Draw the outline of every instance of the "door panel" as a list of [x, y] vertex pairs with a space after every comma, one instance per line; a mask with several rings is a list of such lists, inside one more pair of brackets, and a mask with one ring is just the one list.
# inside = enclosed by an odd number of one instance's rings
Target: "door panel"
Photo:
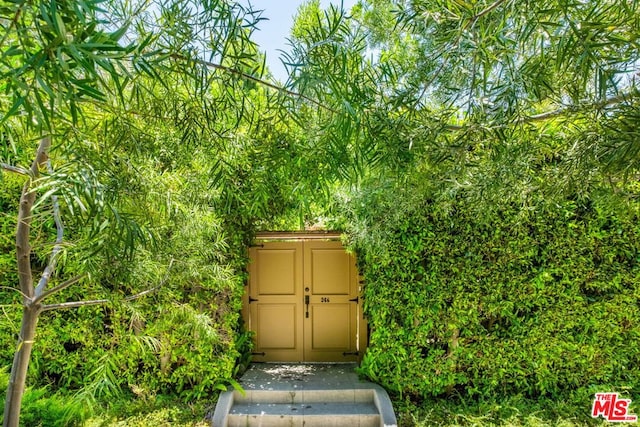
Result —
[[337, 304], [325, 305], [321, 304], [313, 307], [313, 313], [311, 317], [312, 326], [311, 349], [317, 351], [326, 350], [345, 351], [350, 349], [351, 329], [349, 326], [351, 318], [350, 304]]
[[306, 241], [304, 247], [304, 269], [305, 291], [310, 297], [310, 318], [305, 318], [304, 327], [304, 357], [306, 361], [357, 361], [356, 351], [357, 337], [356, 329], [357, 319], [356, 303], [349, 300], [357, 298], [357, 277], [353, 258], [347, 254], [339, 241]]
[[344, 249], [339, 241], [268, 242], [250, 249], [251, 262], [249, 268], [250, 278], [244, 313], [248, 328], [255, 332], [254, 361], [291, 362], [345, 362], [358, 360], [358, 337], [362, 335], [363, 325], [357, 299], [359, 290], [354, 259]]
[[[257, 343], [259, 348], [264, 349], [295, 349], [296, 345], [296, 304], [257, 304]], [[272, 332], [277, 330], [277, 334]]]
[[299, 287], [299, 280], [296, 280], [296, 248], [266, 249], [257, 249], [257, 254], [258, 258], [256, 276], [257, 293], [260, 295], [296, 295], [296, 287]]
[[305, 280], [312, 285], [311, 290], [314, 295], [348, 295], [351, 290], [351, 260], [349, 256], [338, 242], [319, 242], [324, 244], [329, 243], [336, 243], [340, 246], [338, 248], [324, 247], [325, 245], [318, 247], [318, 243], [312, 245], [309, 241], [306, 247], [305, 256], [311, 257], [305, 264], [305, 268], [310, 268], [310, 274]]
[[302, 242], [272, 242], [259, 247], [251, 248], [250, 281], [248, 300], [249, 310], [248, 328], [256, 333], [254, 361], [301, 361], [303, 356], [302, 289], [303, 270], [302, 272]]

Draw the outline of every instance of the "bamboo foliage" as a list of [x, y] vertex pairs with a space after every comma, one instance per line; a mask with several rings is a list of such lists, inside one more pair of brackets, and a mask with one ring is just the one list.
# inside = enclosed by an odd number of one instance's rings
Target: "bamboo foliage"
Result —
[[[31, 169], [18, 165], [29, 156], [11, 156], [2, 165], [5, 172], [27, 174], [21, 200], [16, 239], [19, 285], [23, 298], [23, 318], [5, 404], [4, 426], [17, 426], [37, 321], [41, 312], [111, 303], [114, 297], [90, 299], [80, 294], [80, 300], [44, 302], [62, 293], [68, 295], [70, 288], [104, 275], [97, 258], [111, 260], [112, 267], [119, 257], [132, 259], [140, 245], [152, 246], [157, 235], [142, 203], [144, 187], [138, 159], [155, 157], [154, 150], [174, 148], [154, 145], [140, 119], [157, 124], [167, 120], [182, 131], [179, 142], [193, 146], [201, 145], [212, 121], [220, 135], [244, 119], [243, 101], [237, 99], [236, 90], [246, 91], [244, 79], [223, 70], [243, 69], [254, 74], [256, 52], [248, 37], [252, 22], [243, 18], [245, 11], [219, 1], [162, 3], [144, 1], [129, 3], [85, 1], [44, 1], [3, 3], [3, 31], [0, 63], [3, 91], [0, 102], [4, 135], [21, 136], [22, 140], [4, 138], [23, 153], [28, 153], [33, 140], [39, 141]], [[51, 212], [57, 233], [50, 256], [39, 281], [33, 277], [39, 273], [32, 269], [31, 222], [34, 217], [39, 221], [47, 211]], [[152, 289], [134, 289], [124, 302], [149, 295]], [[216, 109], [222, 112], [223, 120], [201, 120]], [[204, 63], [205, 54], [207, 60], [221, 64], [223, 71], [213, 70]], [[78, 275], [69, 277], [69, 265], [74, 263]], [[70, 235], [64, 233], [65, 225], [73, 230]], [[186, 164], [187, 159], [181, 158], [175, 163]]]

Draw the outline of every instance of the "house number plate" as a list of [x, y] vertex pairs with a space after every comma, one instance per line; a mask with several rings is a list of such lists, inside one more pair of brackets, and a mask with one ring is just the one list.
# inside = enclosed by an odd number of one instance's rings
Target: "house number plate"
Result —
[[329, 303], [330, 301], [331, 300], [327, 297], [321, 297], [321, 302], [324, 303]]

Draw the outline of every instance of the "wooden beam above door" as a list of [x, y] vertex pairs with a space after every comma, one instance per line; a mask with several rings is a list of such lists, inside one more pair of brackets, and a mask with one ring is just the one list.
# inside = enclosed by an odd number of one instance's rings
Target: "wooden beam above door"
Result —
[[286, 232], [278, 231], [270, 231], [257, 233], [255, 239], [256, 242], [265, 241], [283, 241], [306, 240], [340, 240], [342, 233], [337, 231], [323, 231], [290, 231]]

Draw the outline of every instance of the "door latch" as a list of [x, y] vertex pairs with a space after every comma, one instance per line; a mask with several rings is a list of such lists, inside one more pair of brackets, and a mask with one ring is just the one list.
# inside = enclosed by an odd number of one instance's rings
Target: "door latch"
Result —
[[309, 307], [310, 299], [309, 295], [305, 295], [304, 298], [304, 302], [306, 306], [305, 317], [308, 318], [309, 318]]

